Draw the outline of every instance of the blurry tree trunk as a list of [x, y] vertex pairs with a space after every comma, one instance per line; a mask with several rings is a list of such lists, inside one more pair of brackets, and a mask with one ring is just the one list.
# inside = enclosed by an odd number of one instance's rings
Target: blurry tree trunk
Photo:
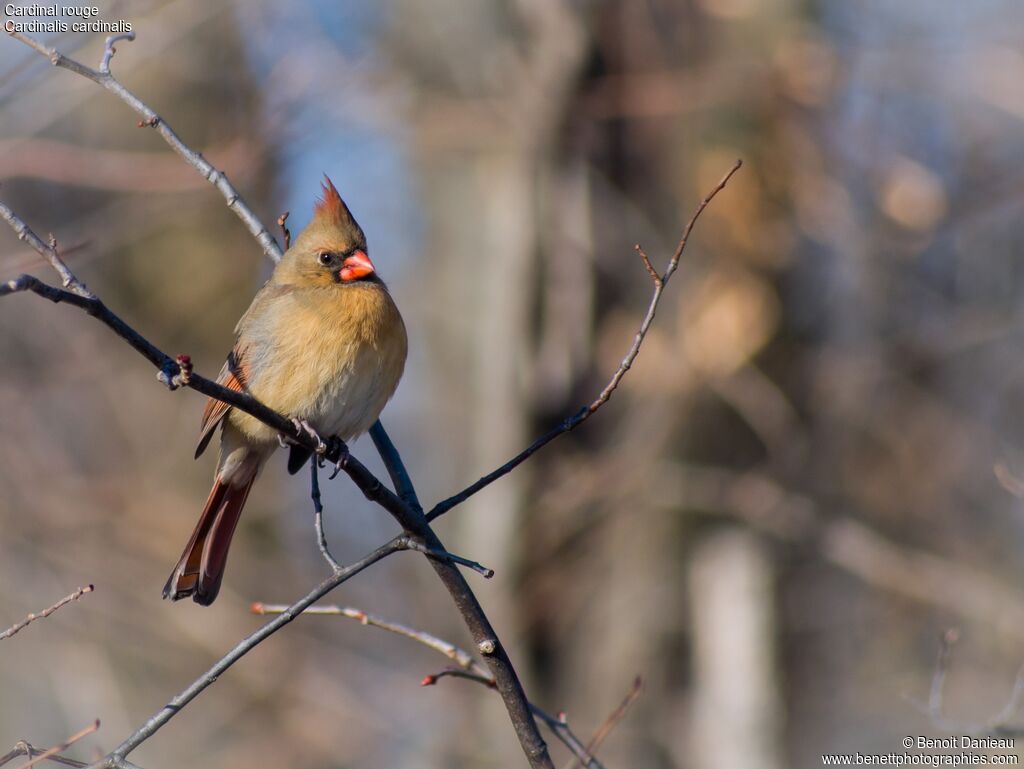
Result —
[[[546, 209], [559, 173], [562, 132], [586, 49], [579, 17], [565, 5], [547, 0], [521, 0], [510, 9], [492, 3], [461, 10], [458, 29], [442, 24], [443, 44], [403, 53], [416, 59], [415, 75], [451, 96], [443, 109], [415, 114], [423, 186], [453, 193], [431, 195], [431, 241], [435, 245], [430, 290], [438, 303], [433, 338], [443, 340], [433, 352], [435, 385], [444, 395], [442, 429], [470, 437], [459, 456], [446, 457], [438, 472], [465, 483], [505, 462], [532, 440], [535, 343], [537, 332], [531, 320], [543, 304], [544, 260], [549, 250]], [[516, 588], [523, 500], [531, 479], [528, 466], [471, 500], [458, 520], [454, 547], [495, 569], [501, 578], [475, 587], [511, 652], [521, 678], [531, 689], [530, 659], [521, 646], [522, 628]], [[495, 719], [486, 725], [490, 743], [503, 746], [511, 736], [504, 715], [495, 710]], [[502, 23], [510, 12], [518, 15], [519, 29]], [[438, 17], [427, 14], [421, 24], [432, 25]], [[451, 43], [453, 33], [466, 45]], [[410, 14], [423, 12], [410, 4]], [[479, 319], [470, 325], [463, 318]]]
[[[484, 252], [470, 255], [475, 263], [462, 272], [477, 284], [477, 317], [481, 318], [472, 347], [475, 384], [470, 411], [474, 440], [470, 455], [484, 471], [502, 463], [526, 445], [532, 408], [528, 397], [533, 370], [529, 362], [536, 357], [530, 320], [539, 304], [541, 262], [537, 257], [553, 258], [543, 240], [545, 208], [555, 195], [551, 188], [559, 161], [559, 136], [572, 102], [573, 89], [586, 47], [577, 17], [559, 3], [520, 0], [519, 9], [529, 32], [521, 59], [508, 70], [503, 110], [506, 128], [490, 136], [479, 152], [477, 185]], [[461, 520], [462, 546], [507, 575], [515, 573], [518, 551], [518, 516], [530, 475], [521, 473], [474, 501]], [[511, 618], [512, 642], [517, 634], [515, 597], [508, 592], [515, 582], [506, 580], [488, 591], [500, 616]], [[466, 216], [463, 209], [453, 214]]]
[[763, 544], [753, 535], [739, 529], [712, 536], [698, 547], [689, 570], [689, 586], [692, 615], [694, 687], [691, 743], [689, 752], [697, 769], [771, 769], [785, 765], [780, 754], [781, 724], [775, 658], [775, 622], [772, 566]]

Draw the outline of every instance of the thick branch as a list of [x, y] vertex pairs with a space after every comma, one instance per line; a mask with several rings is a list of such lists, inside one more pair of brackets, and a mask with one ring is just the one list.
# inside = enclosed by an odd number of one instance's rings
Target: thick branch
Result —
[[378, 420], [371, 428], [369, 433], [379, 453], [392, 480], [395, 490], [401, 499], [414, 510], [423, 512], [410, 476], [395, 446], [388, 435], [382, 423]]
[[592, 402], [539, 438], [512, 459], [456, 494], [436, 504], [426, 516], [428, 522], [436, 519], [492, 483], [509, 473], [534, 454], [556, 438], [573, 430], [592, 416], [609, 400], [623, 378], [633, 365], [651, 325], [668, 282], [676, 271], [692, 230], [697, 220], [716, 195], [723, 189], [742, 165], [742, 161], [738, 159], [719, 182], [701, 201], [685, 227], [680, 239], [664, 273], [659, 276], [644, 251], [638, 247], [638, 251], [652, 279], [654, 287], [647, 310], [631, 345], [615, 372], [602, 390]]
[[[449, 559], [430, 556], [430, 563], [448, 590], [470, 631], [478, 649], [482, 651], [495, 682], [494, 686], [501, 695], [523, 749], [532, 767], [554, 769], [546, 745], [535, 724], [525, 692], [506, 652], [489, 620], [459, 569]], [[342, 467], [370, 499], [377, 502], [392, 515], [401, 527], [429, 550], [438, 553], [446, 553], [447, 549], [430, 527], [423, 513], [413, 509], [380, 483], [367, 468], [349, 455], [342, 459]]]

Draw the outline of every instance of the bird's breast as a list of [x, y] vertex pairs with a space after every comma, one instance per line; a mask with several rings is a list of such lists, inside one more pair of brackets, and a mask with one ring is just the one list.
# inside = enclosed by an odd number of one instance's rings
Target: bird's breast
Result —
[[[333, 287], [294, 293], [268, 316], [264, 328], [254, 330], [265, 337], [253, 359], [249, 389], [256, 398], [283, 414], [308, 421], [324, 438], [335, 434], [346, 441], [368, 430], [394, 392], [404, 368], [407, 351], [406, 331], [400, 315], [384, 286], [369, 284], [362, 286]], [[252, 424], [239, 427], [270, 433]]]

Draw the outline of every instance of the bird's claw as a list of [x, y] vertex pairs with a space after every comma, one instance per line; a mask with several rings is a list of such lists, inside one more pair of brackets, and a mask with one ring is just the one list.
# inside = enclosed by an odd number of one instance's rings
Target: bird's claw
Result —
[[294, 419], [290, 420], [298, 432], [304, 432], [314, 439], [318, 443], [315, 452], [317, 455], [322, 456], [328, 451], [328, 446], [321, 438], [314, 428], [305, 420]]
[[331, 441], [332, 444], [331, 449], [338, 448], [338, 457], [334, 464], [334, 469], [328, 480], [333, 480], [344, 468], [349, 457], [349, 453], [346, 444], [337, 438], [332, 438]]

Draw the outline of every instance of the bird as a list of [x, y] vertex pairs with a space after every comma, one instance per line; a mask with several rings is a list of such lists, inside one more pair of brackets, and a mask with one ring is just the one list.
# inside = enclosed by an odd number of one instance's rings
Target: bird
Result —
[[[404, 369], [409, 342], [401, 314], [368, 255], [364, 233], [326, 173], [321, 195], [315, 203], [312, 219], [292, 243], [235, 327], [236, 341], [216, 381], [224, 387], [249, 394], [314, 436], [322, 451], [326, 445], [320, 436], [334, 437], [347, 442], [369, 430], [395, 391]], [[212, 397], [205, 405], [195, 457], [200, 457], [220, 427], [220, 453], [212, 488], [198, 522], [162, 593], [173, 601], [189, 597], [202, 606], [210, 605], [218, 595], [224, 573], [231, 539], [250, 491], [268, 458], [283, 442], [278, 432], [246, 413]], [[312, 457], [311, 449], [292, 444], [287, 467], [293, 475]]]

